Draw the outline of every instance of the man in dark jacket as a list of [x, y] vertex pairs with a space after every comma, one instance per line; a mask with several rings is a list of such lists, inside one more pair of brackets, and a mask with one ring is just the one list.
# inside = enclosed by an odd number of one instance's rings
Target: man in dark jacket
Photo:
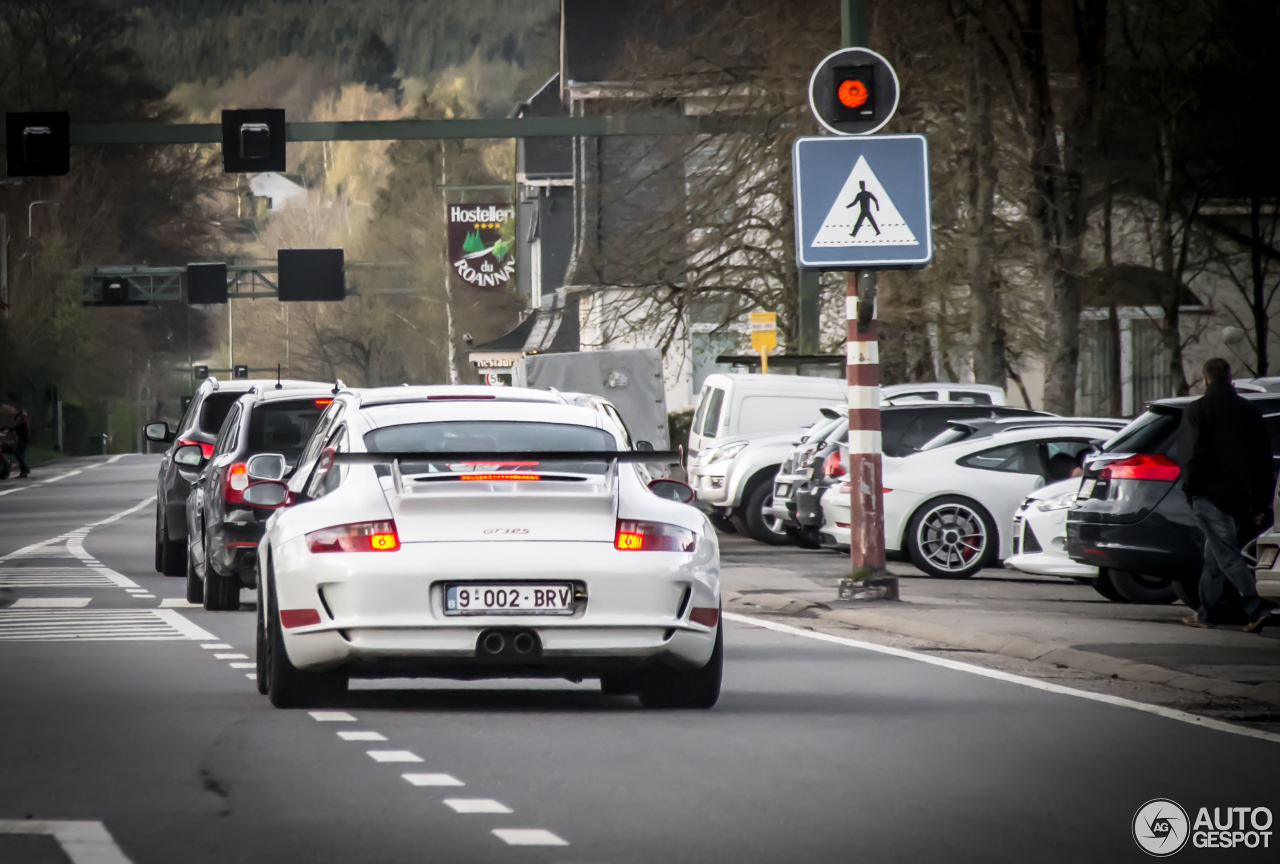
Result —
[[13, 422], [9, 428], [14, 434], [15, 441], [14, 446], [14, 455], [20, 469], [19, 479], [29, 476], [29, 468], [25, 462], [25, 453], [29, 440], [30, 433], [29, 424], [29, 417], [25, 409], [19, 405], [14, 409]]
[[1200, 610], [1183, 621], [1192, 627], [1211, 628], [1217, 626], [1212, 616], [1229, 580], [1242, 597], [1248, 617], [1247, 632], [1258, 632], [1266, 621], [1270, 610], [1257, 594], [1254, 571], [1239, 549], [1238, 538], [1240, 527], [1248, 521], [1260, 525], [1271, 505], [1273, 492], [1272, 453], [1260, 411], [1234, 391], [1228, 362], [1216, 357], [1206, 362], [1203, 369], [1206, 394], [1186, 407], [1179, 432], [1178, 450], [1182, 479], [1194, 520], [1205, 536], [1204, 563], [1199, 585]]

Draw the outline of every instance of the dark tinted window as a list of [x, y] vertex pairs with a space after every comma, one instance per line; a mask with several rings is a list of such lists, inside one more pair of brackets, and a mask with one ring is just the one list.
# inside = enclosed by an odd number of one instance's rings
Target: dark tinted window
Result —
[[1157, 407], [1139, 416], [1103, 445], [1102, 452], [1135, 453], [1165, 453], [1174, 442], [1181, 417], [1181, 408], [1173, 409], [1162, 407]]
[[953, 403], [959, 403], [979, 405], [992, 405], [991, 395], [989, 393], [977, 391], [951, 391], [949, 400]]
[[237, 438], [239, 415], [233, 402], [232, 408], [225, 418], [215, 443], [215, 447], [212, 456], [218, 456], [222, 455], [233, 449]]
[[317, 405], [314, 398], [302, 400], [262, 403], [253, 407], [250, 415], [246, 455], [257, 453], [281, 453], [291, 465], [295, 462], [314, 429], [326, 405]]
[[201, 407], [199, 429], [203, 432], [210, 435], [217, 435], [232, 407], [244, 393], [212, 392], [204, 400]]
[[1032, 474], [1042, 473], [1035, 442], [1021, 442], [985, 450], [961, 459], [958, 464], [979, 469], [1011, 473]]
[[1274, 458], [1280, 457], [1280, 414], [1264, 417], [1264, 423], [1270, 443], [1272, 452]]

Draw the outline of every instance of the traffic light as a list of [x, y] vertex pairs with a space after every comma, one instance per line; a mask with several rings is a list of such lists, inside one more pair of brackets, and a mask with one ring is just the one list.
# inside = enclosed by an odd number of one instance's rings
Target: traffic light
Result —
[[226, 304], [228, 300], [227, 265], [222, 263], [187, 264], [187, 302], [193, 304]]
[[233, 378], [238, 379], [248, 379], [249, 375], [248, 365], [238, 364], [233, 366]]
[[70, 149], [69, 114], [65, 112], [6, 112], [6, 156], [8, 176], [64, 176], [70, 173]]
[[209, 367], [206, 365], [193, 366], [193, 375], [198, 381], [202, 381], [209, 376]]
[[224, 110], [221, 115], [222, 135], [222, 149], [224, 173], [245, 173], [282, 172], [286, 170], [285, 131], [285, 109], [254, 109], [250, 110]]
[[128, 278], [124, 276], [94, 276], [93, 281], [96, 288], [97, 299], [83, 304], [97, 306], [121, 306], [148, 305], [145, 297], [138, 299], [132, 297]]
[[875, 67], [870, 65], [836, 67], [832, 68], [832, 90], [834, 101], [832, 108], [832, 116], [839, 120], [853, 121], [866, 120], [875, 116]]

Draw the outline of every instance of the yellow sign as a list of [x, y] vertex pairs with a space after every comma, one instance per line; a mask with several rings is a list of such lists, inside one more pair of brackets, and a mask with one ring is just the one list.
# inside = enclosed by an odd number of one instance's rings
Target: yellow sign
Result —
[[776, 348], [777, 344], [776, 321], [776, 313], [770, 312], [752, 312], [749, 317], [752, 349], [760, 353], [762, 362], [762, 372], [767, 373], [768, 369], [767, 360], [768, 352]]

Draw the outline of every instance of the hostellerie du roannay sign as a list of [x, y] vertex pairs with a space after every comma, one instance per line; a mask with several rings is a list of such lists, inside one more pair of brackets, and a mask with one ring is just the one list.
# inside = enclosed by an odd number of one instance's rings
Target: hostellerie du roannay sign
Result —
[[504, 222], [514, 218], [514, 208], [508, 203], [471, 203], [447, 205], [449, 261], [457, 274], [470, 285], [483, 289], [504, 288], [516, 273], [512, 245], [501, 237], [501, 229]]

